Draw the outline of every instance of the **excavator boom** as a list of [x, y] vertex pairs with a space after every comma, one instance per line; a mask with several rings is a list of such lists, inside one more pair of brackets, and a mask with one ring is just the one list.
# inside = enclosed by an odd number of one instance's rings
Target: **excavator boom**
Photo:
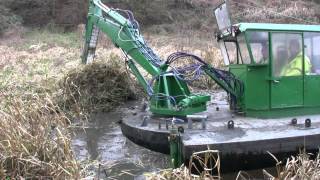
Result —
[[89, 63], [93, 61], [99, 33], [101, 31], [107, 35], [117, 47], [121, 48], [124, 52], [133, 59], [140, 65], [149, 73], [154, 76], [161, 73], [160, 67], [162, 61], [148, 46], [140, 34], [138, 27], [138, 23], [134, 20], [131, 11], [123, 11], [128, 14], [129, 18], [125, 18], [118, 12], [119, 10], [112, 9], [106, 6], [99, 0], [91, 0], [90, 3], [88, 16], [87, 20], [86, 31], [85, 40], [86, 38], [85, 46], [82, 58], [84, 63]]
[[[170, 56], [173, 60], [188, 56], [200, 62], [200, 66], [196, 66], [186, 67], [180, 70], [175, 70], [167, 71], [171, 62], [161, 60], [146, 43], [139, 30], [139, 23], [135, 20], [131, 11], [110, 8], [105, 5], [99, 0], [90, 0], [89, 5], [89, 9], [86, 27], [85, 39], [85, 43], [82, 56], [82, 60], [84, 64], [92, 63], [94, 59], [99, 33], [102, 32], [110, 38], [114, 45], [122, 50], [126, 57], [127, 65], [150, 97], [150, 111], [156, 114], [178, 116], [184, 116], [204, 111], [206, 110], [206, 103], [211, 100], [209, 95], [204, 95], [192, 94], [189, 89], [187, 83], [182, 72], [194, 69], [197, 75], [201, 75], [203, 71], [215, 81], [235, 99], [238, 95], [238, 83], [230, 73], [213, 68], [196, 56], [184, 53], [175, 53]], [[141, 74], [137, 65], [138, 65], [153, 77], [149, 83]]]

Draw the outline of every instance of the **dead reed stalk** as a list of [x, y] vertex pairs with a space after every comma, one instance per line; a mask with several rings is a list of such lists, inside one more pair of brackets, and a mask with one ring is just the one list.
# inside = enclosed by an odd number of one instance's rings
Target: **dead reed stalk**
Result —
[[26, 100], [21, 97], [15, 97], [9, 103], [5, 111], [0, 111], [0, 179], [9, 177], [14, 178], [19, 177], [23, 177], [27, 179], [76, 179], [81, 177], [80, 166], [76, 160], [71, 150], [70, 135], [68, 129], [69, 120], [58, 107], [54, 105], [50, 97], [40, 98], [35, 94], [31, 99]]
[[148, 175], [147, 179], [150, 180], [157, 180], [161, 179], [166, 180], [177, 180], [175, 179], [182, 180], [219, 180], [221, 179], [220, 170], [220, 160], [219, 151], [213, 150], [207, 150], [205, 151], [193, 153], [191, 157], [189, 162], [189, 166], [187, 167], [183, 165], [179, 168], [175, 169], [169, 169], [163, 170], [160, 172], [156, 174], [152, 174]]
[[306, 153], [306, 151], [302, 150], [298, 156], [292, 156], [286, 160], [286, 164], [285, 165], [274, 156], [270, 153], [269, 153], [276, 161], [277, 162], [276, 167], [277, 173], [277, 177], [272, 176], [272, 175], [265, 170], [263, 170], [264, 176], [269, 179], [276, 180], [300, 179], [301, 180], [310, 180], [308, 179], [316, 180], [320, 179], [320, 154], [319, 152], [315, 159], [311, 159], [311, 154]]

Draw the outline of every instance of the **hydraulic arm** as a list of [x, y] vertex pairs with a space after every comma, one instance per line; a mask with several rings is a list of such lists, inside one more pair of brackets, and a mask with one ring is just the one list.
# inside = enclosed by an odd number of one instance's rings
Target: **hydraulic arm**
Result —
[[84, 63], [89, 63], [93, 60], [99, 32], [99, 30], [103, 31], [108, 37], [110, 37], [113, 43], [122, 50], [139, 64], [149, 73], [154, 76], [160, 74], [161, 59], [150, 49], [144, 41], [143, 37], [139, 34], [139, 27], [138, 23], [134, 19], [132, 13], [129, 11], [123, 11], [129, 15], [129, 19], [125, 18], [115, 10], [111, 9], [106, 6], [99, 0], [91, 0], [90, 2], [87, 25], [86, 26], [86, 40], [83, 58]]
[[[167, 61], [161, 60], [146, 43], [139, 30], [139, 25], [130, 11], [109, 8], [99, 0], [90, 0], [88, 16], [86, 27], [85, 44], [82, 56], [83, 63], [90, 63], [94, 60], [98, 37], [101, 30], [106, 35], [111, 39], [115, 46], [119, 48], [124, 52], [128, 66], [139, 82], [144, 88], [150, 98], [150, 109], [153, 113], [157, 114], [179, 116], [183, 116], [207, 110], [206, 109], [206, 103], [210, 100], [210, 96], [206, 95], [202, 95], [192, 94], [189, 90], [186, 79], [184, 77], [184, 71], [193, 71], [201, 74], [201, 70], [208, 75], [235, 98], [239, 96], [238, 89], [236, 85], [240, 84], [233, 80], [230, 73], [212, 68], [198, 57], [187, 54], [200, 62], [197, 66], [186, 68], [167, 71], [170, 64], [169, 57]], [[137, 65], [138, 65], [154, 77], [149, 83], [141, 74]], [[175, 57], [173, 53], [173, 60], [178, 59], [182, 56]]]

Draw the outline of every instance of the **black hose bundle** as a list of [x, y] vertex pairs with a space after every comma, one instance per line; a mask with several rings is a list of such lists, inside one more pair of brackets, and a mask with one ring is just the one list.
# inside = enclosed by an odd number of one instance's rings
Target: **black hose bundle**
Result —
[[[235, 75], [228, 71], [223, 70], [212, 67], [202, 59], [199, 57], [195, 55], [183, 52], [177, 52], [172, 54], [167, 58], [166, 63], [166, 64], [170, 64], [180, 59], [185, 58], [191, 58], [197, 61], [200, 64], [196, 64], [182, 68], [178, 69], [178, 70], [181, 75], [185, 71], [186, 71], [192, 67], [196, 68], [197, 67], [201, 66], [201, 69], [199, 70], [206, 71], [208, 72], [220, 80], [224, 82], [228, 87], [229, 88], [223, 87], [222, 88], [224, 89], [229, 93], [235, 96], [236, 95], [234, 92], [238, 92], [241, 97], [243, 93], [243, 85], [242, 81], [238, 79]], [[228, 92], [228, 89], [232, 89], [234, 91], [232, 92]], [[199, 72], [198, 72], [194, 74], [196, 75], [194, 76], [199, 75]], [[192, 79], [196, 81], [196, 78]], [[218, 83], [221, 87], [222, 85]]]

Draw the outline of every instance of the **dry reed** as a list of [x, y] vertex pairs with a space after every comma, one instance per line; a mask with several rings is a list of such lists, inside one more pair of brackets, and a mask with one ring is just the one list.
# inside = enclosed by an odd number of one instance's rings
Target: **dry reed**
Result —
[[175, 169], [169, 169], [163, 170], [155, 174], [155, 173], [147, 175], [146, 175], [148, 180], [157, 180], [161, 179], [166, 180], [177, 180], [175, 179], [182, 180], [217, 180], [221, 179], [220, 170], [220, 159], [219, 152], [215, 150], [207, 150], [205, 151], [199, 152], [193, 153], [193, 154], [190, 159], [188, 167], [184, 166], [184, 165], [179, 168]]
[[90, 65], [84, 66], [78, 69], [72, 70], [65, 76], [60, 84], [60, 88], [62, 89], [61, 107], [65, 108], [69, 111], [80, 113], [109, 112], [125, 102], [127, 100], [136, 98], [136, 93], [135, 84], [129, 77], [124, 65], [120, 64], [119, 62], [124, 62], [117, 56], [111, 56], [107, 62], [96, 62]]
[[58, 107], [54, 104], [49, 96], [40, 99], [38, 95], [33, 95], [31, 99], [25, 99], [22, 97], [15, 97], [9, 102], [5, 111], [0, 111], [0, 178], [10, 177], [12, 178], [23, 177], [27, 179], [76, 179], [81, 177], [81, 171], [80, 166], [75, 159], [71, 149], [70, 136], [68, 129], [69, 120]]
[[269, 153], [276, 161], [277, 162], [276, 167], [277, 173], [277, 177], [272, 176], [272, 175], [265, 170], [263, 170], [264, 177], [267, 179], [278, 180], [276, 179], [283, 180], [295, 179], [304, 180], [308, 180], [310, 179], [315, 180], [319, 180], [320, 178], [320, 154], [319, 152], [315, 159], [310, 158], [312, 154], [309, 154], [304, 151], [302, 151], [299, 155], [295, 156], [292, 156], [286, 160], [286, 164], [284, 165], [283, 166], [283, 162], [279, 161], [275, 156], [270, 153]]

